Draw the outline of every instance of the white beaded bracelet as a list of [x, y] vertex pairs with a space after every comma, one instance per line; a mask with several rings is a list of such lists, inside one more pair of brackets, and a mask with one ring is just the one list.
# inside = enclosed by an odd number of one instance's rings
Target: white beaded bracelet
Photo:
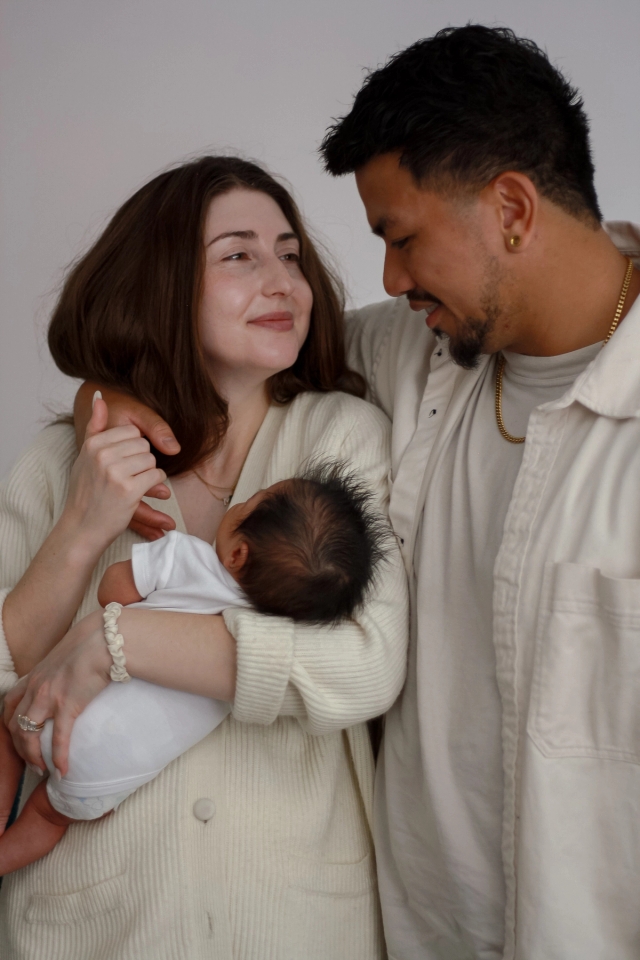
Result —
[[123, 651], [124, 639], [118, 632], [118, 619], [122, 609], [122, 605], [116, 602], [110, 602], [105, 608], [103, 615], [104, 625], [104, 634], [106, 643], [113, 660], [113, 664], [110, 670], [110, 676], [113, 681], [120, 682], [129, 682], [131, 678], [126, 669], [126, 659]]

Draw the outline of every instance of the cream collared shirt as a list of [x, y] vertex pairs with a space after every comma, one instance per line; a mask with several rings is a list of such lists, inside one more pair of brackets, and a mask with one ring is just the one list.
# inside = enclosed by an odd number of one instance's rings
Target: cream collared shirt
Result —
[[[474, 870], [473, 847], [446, 842], [465, 829], [465, 780], [452, 784], [449, 804], [438, 803], [443, 779], [458, 762], [465, 740], [437, 736], [445, 713], [434, 692], [446, 688], [461, 650], [433, 625], [446, 621], [444, 594], [432, 589], [430, 570], [456, 551], [456, 542], [441, 543], [442, 555], [417, 550], [425, 506], [436, 489], [469, 406], [492, 360], [485, 357], [476, 371], [465, 371], [451, 363], [447, 349], [401, 300], [359, 310], [350, 323], [351, 358], [368, 376], [372, 398], [393, 418], [391, 517], [402, 544], [412, 594], [412, 628], [408, 680], [403, 694], [389, 715], [377, 786], [377, 852], [387, 940], [393, 960], [421, 960], [506, 957], [530, 960], [637, 957], [640, 931], [640, 836], [637, 806], [640, 795], [640, 302], [636, 303], [608, 345], [561, 396], [532, 410], [522, 462], [512, 490], [493, 574], [493, 640], [496, 685], [501, 701], [500, 729], [496, 732], [502, 763], [500, 797], [486, 795], [487, 824], [498, 815], [502, 837], [503, 918], [479, 938], [469, 926], [464, 885]], [[615, 223], [608, 228], [619, 249], [640, 260], [640, 229]], [[482, 796], [474, 799], [481, 820]], [[487, 677], [478, 676], [479, 692]]]

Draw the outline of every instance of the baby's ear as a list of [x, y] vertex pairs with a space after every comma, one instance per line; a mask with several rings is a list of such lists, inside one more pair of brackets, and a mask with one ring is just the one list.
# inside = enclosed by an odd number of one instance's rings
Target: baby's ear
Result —
[[248, 556], [249, 550], [248, 544], [246, 540], [239, 540], [228, 553], [224, 560], [224, 567], [233, 575], [237, 574], [242, 569], [246, 562]]

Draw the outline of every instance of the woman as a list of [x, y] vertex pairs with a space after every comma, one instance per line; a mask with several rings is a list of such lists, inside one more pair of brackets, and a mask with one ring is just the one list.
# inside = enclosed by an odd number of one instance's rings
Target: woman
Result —
[[[126, 528], [145, 490], [164, 498], [170, 492], [157, 485], [171, 472], [171, 499], [160, 504], [177, 528], [211, 541], [228, 503], [243, 500], [314, 458], [340, 458], [369, 483], [385, 508], [389, 426], [379, 412], [358, 398], [362, 383], [345, 366], [340, 302], [287, 191], [260, 168], [240, 160], [209, 157], [163, 174], [130, 198], [68, 278], [50, 326], [50, 347], [62, 371], [131, 393], [160, 413], [175, 431], [182, 448], [174, 458], [155, 456], [134, 426], [107, 427], [107, 407], [98, 399], [77, 461], [73, 431], [66, 423], [47, 428], [22, 458], [4, 488], [0, 505], [3, 691], [24, 675], [7, 699], [5, 714], [19, 750], [32, 766], [42, 768], [38, 737], [17, 727], [19, 713], [37, 723], [54, 716], [54, 762], [64, 775], [72, 720], [108, 681], [109, 663], [95, 591], [106, 565], [128, 557], [136, 536]], [[2, 893], [1, 956], [31, 960], [255, 958], [374, 958], [383, 955], [369, 824], [373, 764], [364, 721], [388, 709], [403, 682], [406, 640], [405, 582], [399, 555], [393, 550], [373, 594], [356, 621], [331, 629], [304, 627], [248, 610], [229, 610], [221, 617], [124, 610], [119, 621], [130, 675], [233, 703], [232, 717], [101, 822], [74, 825], [49, 857], [6, 878]]]

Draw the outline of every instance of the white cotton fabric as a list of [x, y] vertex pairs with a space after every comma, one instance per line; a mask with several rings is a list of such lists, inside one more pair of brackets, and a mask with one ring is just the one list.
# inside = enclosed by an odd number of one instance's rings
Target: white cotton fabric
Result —
[[206, 614], [216, 614], [228, 607], [249, 606], [249, 602], [237, 582], [225, 568], [212, 545], [201, 539], [174, 530], [167, 533], [160, 539], [152, 542], [132, 545], [132, 563], [134, 580], [139, 593], [145, 598], [143, 604], [145, 608], [154, 608], [178, 612], [196, 612]]
[[[446, 644], [434, 646], [430, 670], [426, 665], [431, 652], [423, 650], [424, 674], [421, 693], [434, 719], [423, 747], [424, 762], [430, 774], [432, 800], [441, 828], [441, 843], [451, 861], [457, 863], [454, 880], [460, 905], [457, 917], [460, 937], [473, 944], [477, 956], [500, 956], [504, 927], [505, 896], [501, 854], [503, 790], [501, 734], [502, 713], [493, 640], [493, 571], [503, 535], [504, 523], [526, 445], [509, 443], [500, 435], [495, 418], [495, 357], [477, 381], [461, 419], [442, 454], [441, 464], [428, 489], [416, 543], [414, 566], [423, 570], [422, 585], [440, 603], [417, 606], [417, 636], [439, 634]], [[560, 397], [601, 350], [600, 343], [556, 357], [530, 357], [506, 352], [503, 382], [503, 416], [512, 435], [525, 436], [532, 409]], [[436, 902], [442, 891], [441, 876], [425, 879], [421, 896]]]
[[[231, 708], [228, 703], [162, 687], [132, 677], [129, 683], [110, 683], [87, 707], [74, 723], [70, 744], [68, 773], [59, 781], [51, 777], [47, 783], [47, 793], [55, 809], [75, 819], [95, 819], [114, 809], [136, 789], [155, 778], [167, 765], [210, 733], [226, 718]], [[172, 530], [156, 542], [134, 544], [132, 551], [133, 576], [138, 591], [146, 600], [129, 606], [194, 613], [217, 614], [229, 607], [249, 605], [245, 595], [220, 561], [213, 546], [198, 538]], [[48, 720], [41, 735], [43, 758], [50, 772], [54, 771], [51, 748], [53, 722]]]
[[[373, 795], [373, 761], [365, 720], [386, 711], [402, 687], [406, 665], [407, 622], [406, 579], [399, 551], [392, 544], [383, 571], [357, 618], [330, 628], [304, 625], [237, 606], [222, 613], [237, 645], [237, 681], [232, 713], [216, 729], [134, 793], [112, 814], [99, 821], [73, 824], [51, 854], [4, 879], [0, 893], [0, 955], [3, 960], [253, 960], [303, 957], [307, 960], [382, 960], [384, 955], [370, 824]], [[388, 499], [389, 423], [372, 405], [338, 392], [323, 394], [307, 392], [286, 405], [271, 407], [250, 449], [232, 502], [240, 502], [276, 482], [293, 476], [311, 461], [341, 459], [373, 490], [375, 507], [386, 514]], [[0, 489], [0, 605], [23, 573], [63, 510], [76, 449], [73, 429], [65, 424], [47, 427], [30, 446]], [[108, 564], [129, 558], [138, 537], [128, 530], [109, 547], [97, 564], [77, 617], [98, 609], [96, 590]], [[0, 618], [0, 693], [10, 688], [16, 677]], [[186, 532], [175, 498], [150, 504], [172, 516], [179, 531]], [[203, 798], [214, 813], [205, 823], [195, 815]], [[39, 780], [27, 770], [21, 803]]]
[[[402, 299], [363, 309], [352, 316], [350, 356], [367, 375], [371, 398], [393, 418], [390, 514], [410, 578], [412, 614], [408, 676], [404, 691], [388, 715], [376, 786], [377, 859], [387, 942], [391, 960], [530, 960], [637, 959], [640, 939], [640, 838], [636, 797], [640, 795], [640, 301], [636, 301], [610, 341], [557, 397], [527, 410], [516, 401], [518, 386], [507, 371], [503, 409], [508, 429], [528, 435], [520, 451], [500, 439], [489, 395], [495, 360], [485, 356], [473, 372], [454, 365], [446, 348]], [[613, 223], [608, 229], [619, 249], [640, 265], [640, 227]], [[485, 421], [496, 433], [482, 442], [472, 410], [481, 418], [483, 392]], [[469, 471], [466, 499], [461, 470]], [[505, 443], [495, 465], [495, 444]], [[485, 628], [492, 617], [491, 646]]]

